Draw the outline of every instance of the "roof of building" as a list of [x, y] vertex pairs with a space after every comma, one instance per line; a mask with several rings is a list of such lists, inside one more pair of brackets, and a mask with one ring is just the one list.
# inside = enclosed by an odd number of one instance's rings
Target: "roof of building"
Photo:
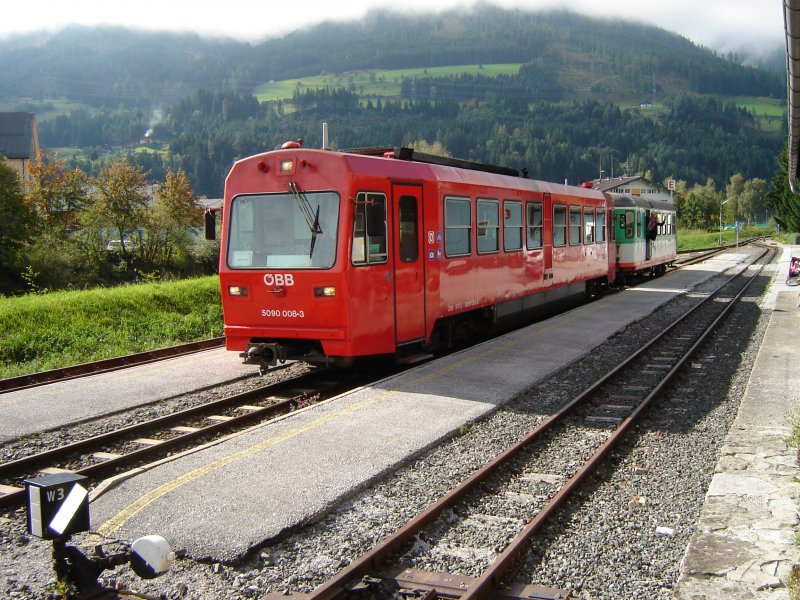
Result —
[[33, 159], [34, 145], [35, 114], [20, 112], [0, 112], [0, 155], [10, 159]]
[[593, 188], [602, 191], [608, 191], [637, 180], [643, 179], [643, 176], [633, 176], [629, 177], [622, 177], [594, 180], [592, 182]]
[[213, 199], [203, 198], [199, 198], [197, 201], [200, 207], [206, 210], [218, 210], [222, 208], [223, 203], [223, 199], [219, 198]]

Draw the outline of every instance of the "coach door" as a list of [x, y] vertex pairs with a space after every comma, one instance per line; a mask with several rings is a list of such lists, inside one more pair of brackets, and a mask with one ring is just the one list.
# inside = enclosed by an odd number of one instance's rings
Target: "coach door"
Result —
[[398, 344], [424, 339], [425, 335], [425, 283], [424, 260], [422, 253], [422, 199], [420, 186], [394, 185], [393, 190], [394, 243], [394, 284], [396, 339]]

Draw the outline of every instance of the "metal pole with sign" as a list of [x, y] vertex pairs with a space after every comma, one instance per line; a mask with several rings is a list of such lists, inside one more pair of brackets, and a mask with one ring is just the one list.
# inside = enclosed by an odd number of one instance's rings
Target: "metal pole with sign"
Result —
[[81, 599], [117, 598], [119, 590], [104, 588], [97, 580], [102, 571], [129, 563], [139, 577], [150, 579], [168, 571], [174, 558], [174, 553], [164, 538], [156, 535], [146, 536], [133, 542], [129, 551], [112, 555], [101, 552], [99, 545], [95, 550], [99, 555], [94, 558], [87, 557], [77, 547], [68, 545], [71, 535], [88, 531], [90, 527], [87, 477], [69, 472], [46, 475], [25, 481], [27, 496], [27, 518], [28, 530], [31, 535], [53, 542], [53, 553], [54, 569], [57, 579], [71, 588], [70, 598]]

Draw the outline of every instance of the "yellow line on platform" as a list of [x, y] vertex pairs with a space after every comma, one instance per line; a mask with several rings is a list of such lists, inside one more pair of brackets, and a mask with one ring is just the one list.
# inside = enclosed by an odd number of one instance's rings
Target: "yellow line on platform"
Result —
[[[192, 481], [232, 463], [254, 455], [263, 450], [330, 422], [340, 417], [356, 412], [392, 395], [405, 391], [401, 389], [387, 391], [310, 422], [303, 426], [294, 428], [277, 437], [268, 439], [256, 445], [202, 466], [164, 484], [142, 496], [101, 525], [98, 529], [99, 534], [109, 537], [116, 533], [132, 518], [156, 500]], [[470, 356], [415, 379], [406, 385], [405, 389], [427, 382], [455, 369], [492, 355], [500, 351], [515, 347], [527, 341], [531, 337], [542, 334], [556, 325], [547, 324], [508, 343], [496, 346], [475, 355]]]
[[305, 425], [290, 430], [279, 436], [269, 439], [239, 452], [235, 453], [193, 470], [156, 488], [138, 499], [103, 524], [98, 530], [101, 535], [110, 536], [119, 530], [129, 520], [157, 499], [194, 480], [229, 464], [256, 454], [267, 448], [278, 444], [302, 433], [323, 425], [339, 417], [362, 409], [395, 392], [389, 391], [381, 394], [310, 422]]

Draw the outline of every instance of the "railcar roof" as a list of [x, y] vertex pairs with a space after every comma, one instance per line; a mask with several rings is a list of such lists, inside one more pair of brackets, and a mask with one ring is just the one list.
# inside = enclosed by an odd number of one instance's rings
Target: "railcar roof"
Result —
[[426, 177], [443, 182], [451, 182], [492, 187], [498, 187], [563, 195], [576, 196], [604, 200], [605, 195], [597, 190], [531, 179], [515, 169], [463, 160], [420, 153], [408, 148], [380, 147], [362, 149], [340, 151], [354, 160], [352, 164], [358, 164], [358, 159], [372, 160], [376, 158], [382, 161], [389, 161], [395, 165], [415, 165], [426, 170]]
[[675, 205], [669, 202], [658, 200], [651, 200], [636, 196], [625, 194], [618, 194], [612, 193], [610, 195], [614, 201], [615, 207], [629, 208], [634, 207], [653, 210], [658, 210], [672, 212], [676, 211]]

